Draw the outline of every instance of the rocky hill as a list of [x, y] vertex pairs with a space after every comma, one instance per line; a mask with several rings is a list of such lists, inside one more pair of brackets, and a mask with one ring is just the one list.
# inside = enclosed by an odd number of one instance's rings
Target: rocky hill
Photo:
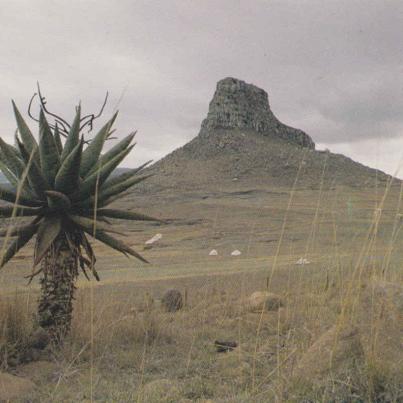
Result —
[[203, 120], [202, 124], [201, 135], [210, 133], [220, 129], [232, 129], [251, 130], [268, 137], [281, 138], [292, 143], [313, 149], [315, 148], [315, 144], [309, 136], [300, 130], [289, 127], [282, 123], [275, 117], [270, 108], [268, 98], [268, 94], [263, 90], [255, 86], [233, 78], [226, 78], [218, 82], [214, 97], [210, 103], [207, 117]]
[[234, 182], [250, 185], [292, 186], [298, 174], [298, 187], [319, 187], [322, 180], [326, 185], [366, 186], [372, 187], [388, 180], [389, 176], [381, 172], [358, 163], [344, 156], [326, 151], [316, 151], [314, 142], [309, 135], [300, 130], [288, 126], [280, 122], [271, 111], [267, 92], [255, 86], [234, 78], [226, 78], [219, 81], [206, 118], [202, 121], [200, 133], [192, 140], [153, 165], [150, 169], [156, 173], [155, 177], [149, 180], [149, 186], [164, 188], [175, 186], [175, 189], [203, 189], [220, 188]]

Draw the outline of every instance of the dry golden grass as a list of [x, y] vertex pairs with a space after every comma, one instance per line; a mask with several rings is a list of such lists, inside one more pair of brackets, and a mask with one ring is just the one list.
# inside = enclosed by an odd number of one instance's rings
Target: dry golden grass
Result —
[[[292, 191], [277, 189], [258, 198], [217, 197], [208, 199], [186, 197], [163, 206], [162, 216], [204, 220], [191, 225], [185, 223], [163, 227], [144, 225], [142, 233], [131, 232], [132, 243], [137, 246], [157, 232], [164, 234], [161, 242], [145, 253], [154, 264], [146, 269], [110, 253], [98, 244], [99, 270], [103, 280], [100, 286], [80, 281], [75, 307], [72, 331], [62, 350], [49, 352], [54, 367], [35, 379], [38, 386], [34, 401], [178, 402], [212, 400], [216, 402], [372, 402], [398, 402], [403, 400], [402, 318], [397, 295], [385, 287], [384, 281], [403, 287], [401, 213], [401, 187], [391, 187], [375, 190], [333, 189], [305, 190], [296, 188]], [[1, 273], [0, 329], [2, 351], [24, 342], [31, 331], [37, 288], [25, 289], [20, 277], [30, 269], [25, 258]], [[252, 292], [266, 288], [284, 298], [284, 307], [277, 311], [251, 313], [244, 301]], [[177, 313], [166, 313], [160, 306], [159, 300], [167, 288], [176, 288], [187, 295], [185, 307]], [[215, 339], [236, 340], [239, 346], [233, 352], [218, 354], [213, 347]], [[345, 328], [356, 328], [358, 338], [345, 350], [339, 343]], [[331, 368], [319, 368], [326, 356], [318, 340], [326, 346]], [[148, 214], [157, 211], [159, 201], [150, 201]], [[244, 253], [236, 259], [228, 253], [237, 247]], [[302, 256], [312, 263], [303, 266], [294, 264]], [[213, 247], [219, 250], [220, 256], [209, 258], [208, 253]], [[297, 376], [301, 364], [308, 380]], [[15, 372], [30, 376], [21, 365]], [[336, 336], [322, 337], [330, 329]]]
[[[51, 375], [37, 381], [39, 388], [37, 398], [43, 401], [83, 401], [90, 397], [90, 360], [92, 356], [94, 401], [148, 401], [144, 391], [148, 383], [168, 378], [175, 387], [173, 391], [165, 391], [156, 401], [178, 401], [179, 397], [193, 400], [210, 398], [216, 401], [299, 401], [310, 398], [314, 401], [329, 401], [335, 398], [343, 398], [347, 401], [375, 401], [375, 398], [398, 402], [402, 392], [401, 365], [398, 345], [388, 347], [392, 349], [388, 357], [381, 338], [387, 334], [391, 340], [399, 341], [400, 326], [387, 315], [381, 316], [375, 311], [372, 316], [364, 305], [371, 296], [370, 285], [362, 289], [363, 298], [358, 307], [366, 310], [344, 319], [344, 323], [339, 322], [343, 304], [338, 285], [325, 286], [325, 277], [314, 290], [312, 284], [288, 284], [291, 291], [298, 285], [300, 293], [281, 294], [287, 301], [286, 306], [278, 311], [251, 313], [240, 296], [238, 285], [244, 286], [244, 295], [248, 295], [250, 289], [257, 289], [264, 279], [264, 272], [251, 279], [242, 273], [228, 281], [227, 276], [217, 277], [206, 283], [202, 278], [178, 282], [179, 289], [187, 289], [190, 296], [187, 306], [176, 314], [164, 312], [158, 305], [158, 301], [150, 305], [147, 293], [126, 299], [124, 293], [96, 292], [94, 296], [94, 314], [92, 326], [88, 307], [91, 298], [84, 289], [77, 298], [72, 332], [63, 349], [52, 354], [55, 365]], [[313, 384], [293, 378], [293, 371], [315, 341], [335, 324], [341, 328], [352, 321], [359, 330], [359, 338], [364, 351], [361, 359], [338, 372], [327, 372], [315, 369], [315, 361], [324, 358], [314, 348], [315, 356], [309, 357], [303, 371], [312, 375]], [[232, 353], [216, 354], [213, 344], [215, 339], [234, 340], [240, 345]], [[159, 294], [162, 281], [147, 287], [148, 293]], [[287, 279], [287, 272], [273, 282], [279, 289]], [[15, 319], [27, 319], [18, 317], [25, 312], [15, 313]]]

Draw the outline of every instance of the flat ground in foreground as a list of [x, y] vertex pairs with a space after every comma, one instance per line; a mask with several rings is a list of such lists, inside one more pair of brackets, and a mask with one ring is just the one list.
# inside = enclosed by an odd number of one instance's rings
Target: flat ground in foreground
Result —
[[[151, 265], [143, 265], [110, 252], [96, 243], [97, 266], [102, 282], [90, 282], [80, 277], [72, 333], [62, 351], [53, 353], [50, 365], [33, 363], [13, 369], [16, 373], [33, 378], [38, 387], [34, 399], [41, 401], [133, 401], [162, 402], [197, 401], [238, 402], [300, 401], [304, 398], [319, 401], [397, 401], [403, 398], [402, 362], [396, 352], [385, 346], [384, 335], [394, 339], [388, 345], [399, 347], [401, 332], [398, 321], [391, 321], [388, 315], [394, 308], [380, 305], [371, 286], [380, 280], [402, 285], [403, 237], [401, 216], [402, 212], [400, 187], [369, 189], [338, 188], [315, 190], [254, 187], [234, 184], [207, 193], [191, 189], [179, 196], [162, 192], [151, 198], [146, 195], [132, 195], [122, 203], [126, 209], [144, 205], [143, 212], [176, 220], [168, 225], [116, 223], [128, 234], [127, 241], [150, 261]], [[313, 344], [333, 325], [357, 327], [364, 352], [357, 355], [357, 361], [337, 372], [311, 376], [312, 383], [295, 379], [294, 372]], [[27, 317], [34, 308], [39, 287], [34, 283], [27, 288], [23, 276], [30, 273], [31, 249], [27, 248], [0, 275], [1, 300], [20, 305], [19, 315]], [[252, 292], [266, 290], [278, 294], [285, 305], [278, 311], [251, 313], [246, 300]], [[185, 307], [175, 314], [163, 312], [159, 299], [168, 288], [177, 288], [185, 297]], [[233, 352], [217, 354], [213, 342], [218, 339], [237, 341], [238, 346]], [[143, 250], [145, 241], [159, 232], [163, 236], [149, 249]], [[309, 261], [304, 265], [295, 264], [301, 257]], [[230, 256], [234, 249], [241, 251], [241, 256]], [[218, 256], [208, 256], [212, 249], [218, 250]]]

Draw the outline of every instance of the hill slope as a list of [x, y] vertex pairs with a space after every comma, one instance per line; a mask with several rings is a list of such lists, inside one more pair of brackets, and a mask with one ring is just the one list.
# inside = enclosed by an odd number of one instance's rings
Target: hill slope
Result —
[[315, 150], [315, 145], [311, 137], [302, 131], [285, 125], [278, 120], [270, 109], [267, 93], [258, 87], [233, 78], [227, 78], [218, 82], [216, 91], [210, 105], [207, 117], [203, 120], [200, 133], [191, 141], [154, 164], [150, 169], [156, 173], [155, 177], [149, 180], [149, 186], [158, 186], [164, 188], [173, 186], [177, 189], [206, 188], [221, 188], [234, 181], [250, 186], [259, 184], [291, 187], [298, 174], [298, 185], [304, 187], [318, 187], [323, 179], [326, 186], [332, 185], [365, 186], [371, 187], [386, 181], [390, 176], [360, 164], [342, 155]]
[[186, 145], [176, 150], [155, 164], [151, 169], [157, 173], [155, 178], [150, 180], [166, 186], [174, 186], [178, 188], [209, 187], [218, 187], [234, 181], [252, 186], [256, 184], [262, 184], [291, 187], [298, 175], [298, 186], [318, 187], [323, 177], [326, 185], [366, 186], [371, 187], [380, 182], [384, 182], [390, 177], [383, 173], [360, 164], [342, 155], [323, 151], [317, 151], [299, 146], [280, 139], [264, 138], [255, 132], [236, 129], [223, 129], [215, 131], [207, 142], [203, 136], [198, 136]]

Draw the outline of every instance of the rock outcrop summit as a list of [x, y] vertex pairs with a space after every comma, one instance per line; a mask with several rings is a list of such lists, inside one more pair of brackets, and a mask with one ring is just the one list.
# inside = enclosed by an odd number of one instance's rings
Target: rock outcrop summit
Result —
[[263, 135], [278, 137], [307, 148], [314, 149], [315, 145], [310, 136], [309, 136], [301, 130], [290, 127], [280, 122], [275, 116], [270, 108], [267, 92], [256, 86], [231, 77], [228, 77], [218, 82], [214, 96], [210, 103], [207, 117], [203, 120], [201, 134], [219, 129], [240, 129], [253, 130]]

